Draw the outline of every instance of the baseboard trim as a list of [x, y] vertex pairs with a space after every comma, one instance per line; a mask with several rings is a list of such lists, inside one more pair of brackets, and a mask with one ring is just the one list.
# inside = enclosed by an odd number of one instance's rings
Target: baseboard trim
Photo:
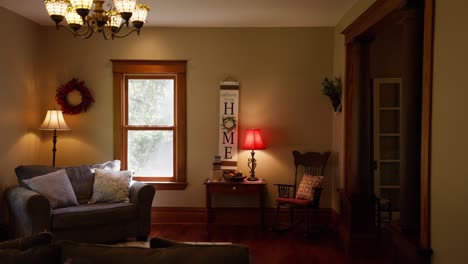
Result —
[[[206, 224], [206, 208], [202, 207], [152, 207], [151, 222], [153, 225], [162, 224]], [[260, 218], [258, 208], [224, 208], [213, 208], [214, 216], [213, 224], [230, 225], [260, 225]], [[336, 231], [338, 216], [337, 212], [331, 208], [322, 208], [313, 211], [313, 220], [314, 224], [332, 231]], [[273, 224], [275, 215], [275, 208], [265, 208], [265, 225], [270, 226]], [[289, 213], [286, 209], [280, 211], [280, 221], [285, 222], [287, 221]], [[295, 212], [296, 218], [304, 217], [304, 211], [298, 210]]]
[[206, 222], [206, 209], [201, 207], [153, 207], [151, 211], [151, 223], [154, 224], [200, 224]]

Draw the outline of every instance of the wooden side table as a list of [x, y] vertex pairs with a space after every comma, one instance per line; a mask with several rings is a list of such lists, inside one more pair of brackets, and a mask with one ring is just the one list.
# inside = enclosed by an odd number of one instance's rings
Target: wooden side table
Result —
[[264, 201], [265, 197], [266, 181], [262, 179], [258, 181], [247, 181], [245, 180], [241, 182], [229, 181], [211, 181], [207, 179], [203, 182], [206, 187], [206, 199], [207, 221], [206, 225], [207, 233], [209, 233], [209, 227], [212, 223], [214, 217], [212, 207], [212, 198], [213, 194], [238, 195], [256, 195], [258, 198], [261, 225], [263, 230], [265, 229], [264, 212]]

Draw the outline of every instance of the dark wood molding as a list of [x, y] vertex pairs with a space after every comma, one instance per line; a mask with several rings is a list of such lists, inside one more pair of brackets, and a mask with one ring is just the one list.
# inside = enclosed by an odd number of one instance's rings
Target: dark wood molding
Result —
[[393, 0], [389, 1], [383, 0], [378, 0], [345, 29], [341, 33], [345, 35], [345, 43], [348, 43], [354, 41], [354, 39], [362, 35], [371, 28], [381, 21], [390, 14], [404, 6], [408, 3], [408, 0]]
[[[420, 234], [419, 240], [421, 249], [427, 252], [431, 252], [430, 225], [430, 194], [431, 130], [432, 82], [433, 53], [434, 21], [435, 0], [400, 0], [390, 1], [378, 0], [362, 14], [342, 32], [345, 36], [346, 54], [346, 78], [345, 82], [346, 86], [343, 106], [344, 120], [344, 183], [345, 188], [344, 192], [350, 192], [349, 188], [352, 184], [351, 180], [353, 161], [352, 157], [355, 156], [352, 149], [356, 148], [356, 135], [352, 135], [353, 125], [357, 122], [356, 117], [353, 113], [356, 109], [356, 102], [353, 102], [353, 89], [360, 89], [355, 84], [356, 70], [359, 70], [356, 65], [355, 59], [350, 54], [353, 50], [356, 41], [361, 41], [362, 36], [367, 37], [369, 32], [373, 33], [376, 26], [398, 10], [407, 7], [421, 7], [424, 3], [424, 26], [423, 49], [423, 67], [421, 131], [421, 189]], [[342, 217], [346, 217], [346, 212], [352, 208], [342, 210]]]
[[[127, 161], [125, 153], [127, 153], [126, 142], [128, 130], [150, 129], [161, 130], [171, 130], [175, 133], [174, 140], [173, 161], [174, 159], [174, 177], [169, 178], [157, 177], [134, 177], [135, 180], [151, 183], [156, 189], [163, 190], [182, 190], [187, 186], [186, 167], [186, 129], [187, 125], [186, 118], [186, 75], [187, 61], [183, 60], [166, 61], [162, 60], [111, 60], [113, 69], [113, 86], [114, 138], [113, 144], [114, 152], [114, 158], [121, 160], [123, 170], [127, 168]], [[172, 127], [128, 126], [127, 113], [128, 102], [126, 102], [126, 85], [128, 77], [135, 78], [141, 78], [139, 74], [148, 74], [148, 78], [153, 78], [157, 79], [159, 77], [149, 74], [160, 74], [167, 75], [166, 78], [173, 78], [175, 82], [175, 105], [174, 109], [175, 117], [175, 123]]]
[[423, 250], [431, 250], [431, 243], [430, 198], [431, 160], [431, 130], [432, 108], [432, 93], [433, 71], [434, 20], [435, 4], [435, 0], [425, 0], [424, 21], [423, 66], [422, 97], [422, 116], [421, 139], [421, 208], [420, 241], [420, 245]]
[[[206, 208], [202, 207], [152, 207], [152, 224], [206, 224]], [[215, 212], [215, 216], [213, 224], [226, 225], [261, 225], [258, 215], [258, 208], [222, 208], [212, 208]], [[338, 216], [337, 212], [331, 208], [323, 208], [313, 211], [314, 218], [313, 224], [324, 228], [333, 232], [336, 231]], [[273, 224], [276, 208], [265, 208], [265, 220], [267, 226], [271, 226]], [[287, 210], [280, 210], [280, 219], [286, 222], [289, 216]], [[305, 213], [299, 209], [296, 213], [297, 217], [303, 217]]]
[[187, 61], [185, 60], [112, 60], [113, 72], [132, 74], [132, 73], [141, 74], [164, 73], [185, 73]]

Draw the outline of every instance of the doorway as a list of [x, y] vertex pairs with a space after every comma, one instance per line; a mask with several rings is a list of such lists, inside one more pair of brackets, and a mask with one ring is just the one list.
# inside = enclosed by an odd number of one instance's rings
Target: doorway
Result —
[[[344, 152], [344, 166], [345, 188], [340, 197], [343, 224], [341, 226], [346, 247], [352, 248], [354, 239], [365, 236], [372, 240], [371, 234], [376, 230], [369, 228], [372, 223], [369, 219], [376, 216], [370, 201], [374, 191], [373, 137], [372, 98], [372, 86], [370, 68], [372, 58], [369, 48], [382, 22], [401, 23], [403, 27], [403, 57], [401, 77], [401, 98], [408, 98], [400, 102], [400, 145], [406, 148], [400, 150], [400, 199], [405, 200], [405, 211], [411, 213], [410, 218], [413, 222], [409, 225], [414, 232], [410, 238], [403, 235], [393, 241], [394, 246], [399, 244], [394, 242], [399, 239], [407, 245], [414, 244], [412, 248], [400, 249], [407, 253], [411, 250], [412, 259], [424, 258], [425, 262], [431, 251], [430, 244], [430, 180], [430, 149], [432, 76], [434, 20], [434, 0], [414, 1], [397, 0], [393, 1], [377, 1], [348, 27], [344, 31], [346, 47], [346, 82], [344, 111], [345, 127]], [[401, 177], [403, 168], [407, 173], [408, 177]], [[409, 112], [408, 107], [418, 110]], [[419, 89], [407, 89], [407, 87], [416, 87]], [[404, 233], [401, 228], [395, 232]], [[412, 125], [416, 125], [416, 129], [412, 129]], [[409, 187], [412, 192], [404, 189]], [[403, 197], [403, 193], [410, 196]]]
[[400, 152], [400, 122], [401, 110], [400, 106], [401, 90], [401, 78], [374, 78], [373, 83], [373, 142], [374, 149], [373, 153], [374, 161], [374, 193], [377, 197], [378, 207], [377, 213], [378, 223], [389, 223], [400, 219]]

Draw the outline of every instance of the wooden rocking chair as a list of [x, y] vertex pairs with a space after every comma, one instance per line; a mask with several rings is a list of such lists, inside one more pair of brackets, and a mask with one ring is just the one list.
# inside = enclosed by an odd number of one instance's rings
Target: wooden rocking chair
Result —
[[[276, 200], [276, 205], [277, 205], [273, 230], [278, 231], [285, 231], [292, 230], [294, 226], [294, 210], [298, 208], [305, 210], [306, 218], [306, 234], [310, 234], [310, 227], [313, 209], [319, 208], [320, 199], [322, 190], [320, 182], [323, 177], [316, 177], [319, 176], [323, 176], [324, 170], [331, 152], [317, 153], [319, 152], [309, 152], [301, 154], [299, 151], [293, 151], [295, 170], [295, 178], [294, 185], [284, 184], [275, 184], [278, 188], [278, 197]], [[279, 213], [281, 207], [289, 208], [289, 224], [285, 227], [279, 223]], [[299, 168], [303, 166], [304, 175], [301, 180], [301, 184], [299, 186], [300, 192], [298, 195], [298, 187], [297, 185]]]

